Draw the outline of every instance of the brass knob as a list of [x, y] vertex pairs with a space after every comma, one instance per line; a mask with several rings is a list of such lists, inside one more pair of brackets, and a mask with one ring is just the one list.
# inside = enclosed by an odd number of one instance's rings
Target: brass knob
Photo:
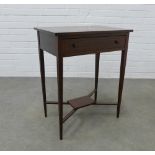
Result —
[[72, 46], [74, 48], [77, 46], [73, 43]]
[[116, 44], [120, 43], [116, 40], [113, 42]]

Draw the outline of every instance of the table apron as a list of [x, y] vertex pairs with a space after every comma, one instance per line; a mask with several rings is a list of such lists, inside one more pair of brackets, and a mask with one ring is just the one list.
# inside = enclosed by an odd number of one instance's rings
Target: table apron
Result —
[[70, 39], [66, 39], [62, 40], [61, 45], [62, 48], [61, 52], [64, 57], [68, 56], [72, 56], [81, 55], [90, 54], [98, 52], [108, 52], [113, 51], [124, 50], [125, 48], [126, 38], [128, 37], [124, 36], [109, 36], [105, 37], [96, 37], [82, 38]]

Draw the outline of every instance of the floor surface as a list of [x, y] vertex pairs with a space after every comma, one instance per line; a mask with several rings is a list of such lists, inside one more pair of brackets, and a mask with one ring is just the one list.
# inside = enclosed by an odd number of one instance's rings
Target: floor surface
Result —
[[[40, 78], [0, 78], [0, 150], [155, 150], [155, 80], [141, 80], [139, 79], [125, 80], [122, 104], [120, 118], [116, 119], [116, 106], [92, 106], [86, 107], [76, 112], [64, 125], [64, 141], [59, 141], [58, 118], [58, 109], [57, 105], [48, 105], [48, 118], [44, 117], [42, 101]], [[64, 81], [64, 100], [88, 94], [93, 89], [94, 85], [93, 79], [67, 78]], [[117, 101], [117, 92], [118, 80], [114, 79], [99, 79], [98, 102], [108, 102], [112, 103]], [[47, 78], [47, 96], [48, 100], [57, 100], [57, 84], [55, 78]], [[66, 113], [71, 109], [67, 104], [63, 107], [65, 108], [64, 112]]]

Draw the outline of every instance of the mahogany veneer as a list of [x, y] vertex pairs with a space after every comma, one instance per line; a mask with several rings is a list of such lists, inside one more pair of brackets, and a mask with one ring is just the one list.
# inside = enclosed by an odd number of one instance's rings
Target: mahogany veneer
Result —
[[[121, 101], [122, 99], [122, 94], [126, 63], [128, 46], [129, 33], [133, 31], [133, 30], [128, 29], [114, 28], [102, 26], [90, 26], [92, 25], [86, 26], [70, 26], [48, 27], [42, 27], [36, 28], [38, 37], [38, 44], [40, 64], [40, 68], [42, 88], [44, 108], [45, 117], [47, 117], [47, 104], [58, 104], [59, 114], [59, 127], [60, 139], [63, 139], [63, 123], [78, 109], [86, 106], [93, 105], [117, 105], [117, 118], [119, 117]], [[82, 55], [88, 54], [95, 54], [95, 88], [89, 95], [70, 100], [64, 103], [63, 100], [63, 58], [66, 57]], [[121, 51], [120, 79], [119, 82], [118, 95], [118, 99], [117, 103], [107, 104], [109, 103], [102, 103], [104, 104], [97, 103], [97, 93], [98, 83], [99, 65], [100, 53], [105, 52], [111, 52], [113, 51]], [[58, 102], [47, 101], [46, 96], [45, 75], [44, 56], [44, 51], [48, 52], [56, 56], [57, 62], [57, 70], [58, 92]], [[73, 110], [63, 117], [63, 104], [68, 104], [72, 106]], [[94, 99], [90, 98], [94, 93]]]

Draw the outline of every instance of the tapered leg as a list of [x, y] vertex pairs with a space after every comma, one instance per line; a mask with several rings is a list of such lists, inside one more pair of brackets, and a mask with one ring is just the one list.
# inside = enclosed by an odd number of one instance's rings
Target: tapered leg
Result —
[[44, 59], [44, 55], [43, 50], [39, 49], [39, 53], [40, 67], [41, 79], [42, 89], [43, 99], [44, 109], [44, 113], [45, 117], [47, 117], [47, 113], [46, 98], [46, 93], [45, 78], [45, 70]]
[[96, 53], [95, 56], [95, 97], [94, 98], [96, 103], [97, 98], [97, 94], [98, 82], [99, 68], [99, 67], [100, 53]]
[[57, 58], [57, 73], [58, 89], [58, 102], [59, 118], [59, 130], [60, 140], [64, 139], [63, 138], [63, 58], [59, 56]]
[[121, 59], [120, 72], [119, 86], [118, 95], [117, 112], [117, 119], [119, 117], [120, 111], [121, 102], [122, 98], [122, 94], [124, 81], [125, 70], [126, 64], [127, 54], [127, 50], [128, 49], [122, 51]]

